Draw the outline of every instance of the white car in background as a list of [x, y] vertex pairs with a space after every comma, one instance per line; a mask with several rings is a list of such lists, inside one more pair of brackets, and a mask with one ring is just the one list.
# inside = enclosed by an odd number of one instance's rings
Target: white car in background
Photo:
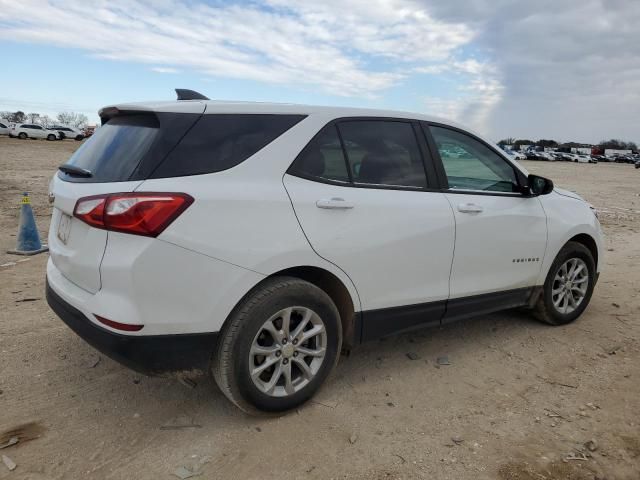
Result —
[[4, 120], [0, 120], [0, 135], [9, 135], [10, 130], [8, 122]]
[[572, 154], [573, 158], [574, 158], [574, 162], [581, 163], [597, 163], [597, 161], [593, 160], [590, 155], [582, 154]]
[[603, 262], [603, 238], [596, 212], [579, 196], [527, 171], [493, 144], [458, 125], [436, 118], [408, 112], [280, 104], [211, 102], [197, 92], [179, 91], [178, 101], [116, 105], [100, 110], [103, 125], [54, 175], [49, 186], [53, 209], [49, 238], [50, 257], [47, 266], [46, 294], [49, 305], [69, 327], [99, 350], [133, 369], [155, 374], [211, 374], [225, 395], [246, 412], [282, 411], [294, 408], [311, 398], [335, 366], [342, 349], [394, 333], [427, 326], [437, 326], [481, 314], [517, 307], [529, 308], [538, 319], [554, 326], [572, 322], [587, 308]]
[[73, 139], [77, 141], [82, 141], [85, 137], [83, 132], [77, 128], [68, 126], [54, 125], [52, 128], [57, 130], [60, 134], [60, 139], [64, 140], [65, 138], [69, 139]]
[[55, 135], [54, 135], [44, 127], [36, 124], [23, 123], [21, 124], [17, 124], [12, 127], [9, 133], [10, 137], [16, 137], [21, 139], [25, 139], [29, 138], [34, 139], [51, 139], [48, 137], [52, 136], [55, 141]]

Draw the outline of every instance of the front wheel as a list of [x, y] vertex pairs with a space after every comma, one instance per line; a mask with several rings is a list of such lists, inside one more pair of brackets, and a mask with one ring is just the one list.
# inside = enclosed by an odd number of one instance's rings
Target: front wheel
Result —
[[574, 242], [568, 242], [562, 249], [554, 261], [549, 271], [541, 294], [534, 308], [534, 313], [539, 320], [552, 325], [562, 325], [572, 322], [581, 315], [588, 305], [594, 288], [596, 275], [596, 266], [591, 252], [582, 244]]
[[47, 136], [47, 140], [50, 141], [54, 141], [56, 140], [56, 136], [53, 134], [48, 134]]
[[26, 133], [22, 132], [20, 133], [19, 133], [18, 137], [23, 140], [27, 138], [29, 136]]
[[337, 363], [342, 341], [342, 330], [338, 311], [332, 300], [323, 290], [308, 282], [293, 277], [274, 277], [256, 288], [242, 300], [231, 315], [221, 333], [212, 368], [213, 375], [222, 392], [234, 403], [247, 413], [280, 412], [295, 408], [310, 399], [320, 387]]

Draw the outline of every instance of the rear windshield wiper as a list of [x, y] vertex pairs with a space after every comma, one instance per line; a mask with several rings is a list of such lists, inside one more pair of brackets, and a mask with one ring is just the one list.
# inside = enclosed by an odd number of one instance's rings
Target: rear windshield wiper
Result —
[[64, 164], [58, 167], [59, 170], [70, 175], [82, 177], [87, 178], [92, 177], [92, 172], [86, 169], [81, 168], [70, 164]]

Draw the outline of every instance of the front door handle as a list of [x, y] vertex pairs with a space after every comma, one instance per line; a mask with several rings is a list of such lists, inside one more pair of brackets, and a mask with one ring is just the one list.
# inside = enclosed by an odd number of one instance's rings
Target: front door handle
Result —
[[462, 203], [458, 205], [458, 211], [464, 213], [479, 213], [483, 212], [483, 207], [480, 205], [472, 203]]
[[316, 202], [316, 207], [324, 209], [350, 209], [354, 207], [354, 203], [346, 201], [342, 198], [334, 197], [330, 199], [321, 199]]

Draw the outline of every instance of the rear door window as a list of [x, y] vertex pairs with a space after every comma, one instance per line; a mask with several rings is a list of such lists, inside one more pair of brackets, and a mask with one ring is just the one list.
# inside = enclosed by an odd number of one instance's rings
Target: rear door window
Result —
[[322, 129], [311, 141], [300, 154], [289, 169], [288, 173], [305, 178], [316, 179], [348, 183], [350, 179], [344, 154], [338, 134], [337, 128], [335, 124], [329, 124]]
[[418, 142], [412, 124], [408, 122], [398, 121], [372, 120], [358, 120], [354, 121], [343, 121], [338, 124], [354, 184], [423, 188], [427, 187], [427, 177]]

